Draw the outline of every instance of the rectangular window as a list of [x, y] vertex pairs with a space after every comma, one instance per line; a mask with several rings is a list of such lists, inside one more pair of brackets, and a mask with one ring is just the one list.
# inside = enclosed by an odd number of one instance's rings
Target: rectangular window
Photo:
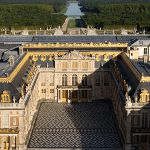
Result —
[[50, 89], [50, 93], [54, 93], [54, 89]]
[[62, 62], [62, 70], [65, 71], [67, 70], [67, 62]]
[[95, 76], [95, 84], [96, 86], [100, 86], [100, 73], [96, 73]]
[[54, 86], [54, 83], [50, 83], [50, 86]]
[[82, 90], [82, 98], [87, 98], [87, 90]]
[[77, 99], [77, 96], [78, 92], [79, 91], [76, 90], [72, 91], [72, 97], [73, 99]]
[[143, 128], [147, 128], [148, 126], [148, 113], [142, 113], [142, 126]]
[[134, 144], [138, 144], [139, 142], [139, 135], [134, 135], [133, 137], [132, 135], [133, 143]]
[[88, 70], [88, 62], [82, 62], [82, 70]]
[[145, 135], [141, 135], [141, 142], [143, 143], [147, 143], [147, 137], [149, 136]]
[[46, 93], [46, 89], [42, 89], [41, 92], [42, 93]]
[[66, 90], [62, 90], [62, 98], [67, 98], [68, 96], [68, 91]]
[[147, 48], [144, 48], [144, 53], [146, 56], [147, 52]]
[[104, 77], [104, 86], [109, 86], [108, 76], [106, 74]]
[[140, 127], [140, 115], [135, 115], [131, 116], [131, 123], [132, 127]]
[[41, 86], [46, 86], [46, 83], [41, 83]]
[[78, 62], [72, 62], [72, 70], [77, 70], [78, 68]]

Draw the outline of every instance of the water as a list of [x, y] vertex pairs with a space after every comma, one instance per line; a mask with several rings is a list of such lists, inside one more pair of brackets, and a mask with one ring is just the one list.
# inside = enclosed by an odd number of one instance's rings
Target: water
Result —
[[80, 5], [79, 7], [78, 2], [69, 2], [69, 4], [67, 8], [67, 10], [65, 14], [68, 18], [79, 18], [84, 15], [81, 11], [80, 9]]

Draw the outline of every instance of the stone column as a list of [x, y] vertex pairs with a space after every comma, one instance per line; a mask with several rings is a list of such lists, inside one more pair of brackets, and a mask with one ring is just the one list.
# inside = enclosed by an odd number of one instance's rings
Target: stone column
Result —
[[5, 137], [4, 136], [0, 137], [2, 138], [1, 143], [1, 150], [4, 150], [5, 142], [4, 144], [5, 140]]
[[67, 103], [70, 103], [69, 94], [69, 90], [66, 91], [68, 91], [67, 95], [68, 93], [67, 98]]
[[61, 102], [61, 91], [63, 91], [58, 89], [57, 91], [58, 93], [58, 103]]
[[24, 146], [25, 142], [25, 138], [24, 135], [25, 137], [24, 132], [24, 110], [23, 110], [18, 113], [20, 113], [19, 116], [19, 150], [24, 150], [25, 146], [24, 148], [25, 144]]
[[126, 148], [124, 149], [129, 150], [131, 150], [131, 119], [130, 110], [127, 110], [128, 115], [127, 113], [128, 116], [126, 124], [126, 147], [125, 145]]

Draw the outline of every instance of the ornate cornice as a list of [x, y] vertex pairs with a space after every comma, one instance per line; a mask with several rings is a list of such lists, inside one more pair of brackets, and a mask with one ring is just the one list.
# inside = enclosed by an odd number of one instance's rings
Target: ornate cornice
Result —
[[26, 49], [31, 48], [124, 48], [125, 46], [125, 49], [128, 45], [128, 43], [112, 43], [108, 42], [110, 43], [46, 43], [48, 44], [41, 43], [35, 44], [31, 43], [29, 44], [25, 44], [24, 43], [23, 48], [28, 48]]

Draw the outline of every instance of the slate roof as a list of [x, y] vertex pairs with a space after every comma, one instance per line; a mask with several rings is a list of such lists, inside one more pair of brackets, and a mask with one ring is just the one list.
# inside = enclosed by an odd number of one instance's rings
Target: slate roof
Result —
[[[20, 87], [22, 82], [24, 82], [23, 79], [24, 76], [26, 72], [30, 66], [30, 61], [27, 61], [21, 69], [17, 75], [12, 82], [13, 83], [0, 83], [0, 93], [1, 93], [5, 90], [11, 91], [10, 92], [11, 96], [15, 96], [16, 100], [18, 101], [20, 94], [21, 94], [19, 90]], [[1, 77], [7, 77], [7, 73], [10, 74], [14, 69], [17, 65], [17, 63], [19, 63], [22, 59], [24, 56], [24, 55], [19, 59], [18, 59], [16, 64], [14, 66], [6, 68], [5, 69], [4, 71], [1, 71]]]
[[150, 46], [150, 39], [148, 40], [138, 40], [131, 45], [132, 46]]
[[16, 43], [14, 44], [29, 43], [39, 43], [37, 42], [46, 43], [58, 43], [56, 42], [63, 43], [71, 43], [75, 42], [77, 43], [86, 42], [88, 43], [93, 42], [97, 43], [98, 42], [105, 42], [105, 41], [114, 43], [119, 42], [125, 42], [129, 43], [129, 44], [134, 42], [139, 39], [140, 40], [146, 40], [150, 39], [150, 36], [144, 35], [125, 35], [127, 36], [119, 35], [108, 35], [90, 36], [12, 36], [6, 35], [8, 36], [0, 36], [0, 43], [7, 43], [11, 44]]

